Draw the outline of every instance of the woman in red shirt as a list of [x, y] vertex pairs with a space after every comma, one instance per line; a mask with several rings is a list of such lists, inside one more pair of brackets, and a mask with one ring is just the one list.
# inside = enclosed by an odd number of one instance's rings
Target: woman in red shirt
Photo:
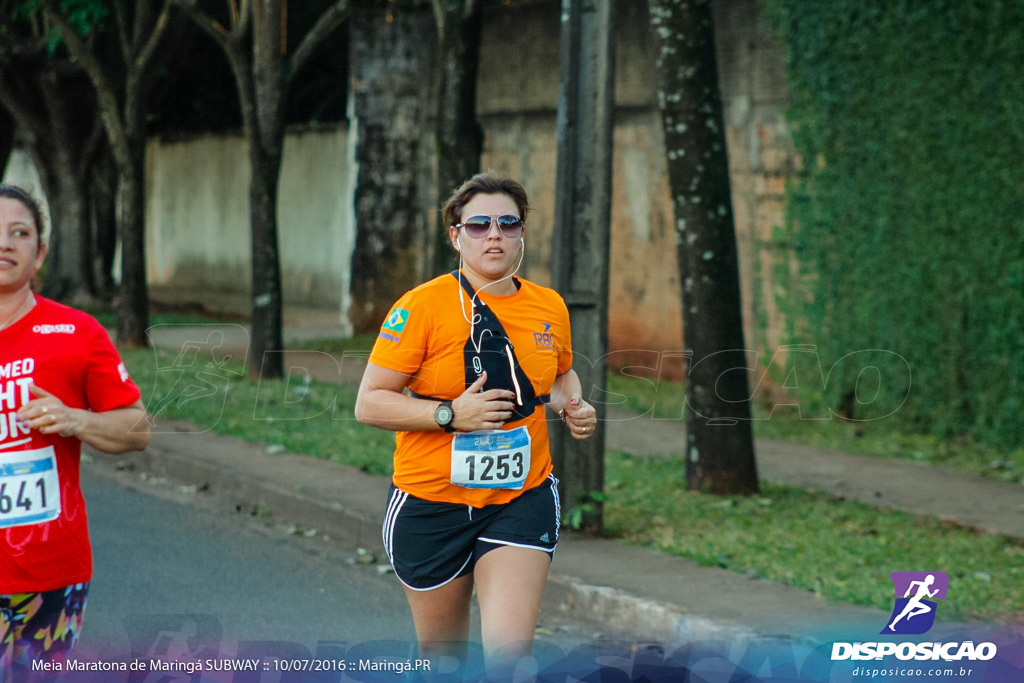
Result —
[[31, 660], [67, 657], [78, 637], [92, 573], [92, 558], [84, 501], [78, 480], [82, 442], [102, 451], [117, 453], [146, 448], [150, 431], [138, 387], [133, 383], [103, 327], [93, 317], [32, 293], [31, 281], [47, 256], [39, 205], [28, 194], [16, 186], [0, 185], [0, 655], [4, 668], [30, 668]]

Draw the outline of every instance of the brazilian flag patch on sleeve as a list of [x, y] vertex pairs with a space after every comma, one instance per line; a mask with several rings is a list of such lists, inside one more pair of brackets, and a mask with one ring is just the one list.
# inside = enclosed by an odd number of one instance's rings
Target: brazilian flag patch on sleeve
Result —
[[409, 316], [409, 311], [399, 308], [394, 308], [385, 321], [382, 326], [382, 330], [388, 331], [397, 334], [402, 333]]

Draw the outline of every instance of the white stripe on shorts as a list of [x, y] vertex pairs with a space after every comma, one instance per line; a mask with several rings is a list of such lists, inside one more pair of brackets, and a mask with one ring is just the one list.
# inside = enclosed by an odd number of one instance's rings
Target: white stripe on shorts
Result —
[[394, 527], [398, 516], [401, 509], [408, 498], [409, 494], [396, 488], [389, 502], [382, 530], [383, 541], [389, 560], [393, 561], [393, 541]]

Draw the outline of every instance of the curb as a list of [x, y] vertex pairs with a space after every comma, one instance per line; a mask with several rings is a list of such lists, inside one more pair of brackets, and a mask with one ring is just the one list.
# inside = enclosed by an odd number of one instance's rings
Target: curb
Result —
[[626, 635], [630, 640], [649, 641], [668, 644], [688, 642], [720, 640], [735, 643], [744, 643], [760, 638], [761, 634], [746, 627], [728, 624], [687, 613], [679, 607], [639, 597], [619, 589], [588, 584], [580, 579], [553, 570], [549, 575], [544, 595], [545, 606], [557, 610], [560, 614], [586, 623], [599, 625], [606, 629], [614, 627], [614, 632]]
[[[274, 516], [305, 528], [316, 529], [331, 539], [376, 552], [384, 552], [380, 535], [381, 521], [373, 516], [339, 502], [331, 502], [312, 499], [296, 488], [255, 477], [241, 469], [220, 464], [213, 457], [193, 457], [165, 448], [158, 444], [143, 451], [118, 456], [118, 467], [127, 467], [139, 472], [147, 472], [180, 483], [194, 485], [236, 507], [253, 511], [264, 509], [271, 511]], [[377, 478], [347, 467], [344, 477]], [[263, 450], [252, 444], [244, 444], [254, 451]], [[306, 457], [287, 454], [287, 458]], [[216, 437], [223, 440], [231, 437]]]

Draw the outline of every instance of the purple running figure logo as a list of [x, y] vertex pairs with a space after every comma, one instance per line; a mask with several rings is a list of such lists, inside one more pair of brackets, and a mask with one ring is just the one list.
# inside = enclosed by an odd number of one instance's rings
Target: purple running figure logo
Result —
[[889, 574], [894, 586], [895, 598], [894, 608], [886, 626], [880, 633], [910, 635], [926, 633], [934, 624], [937, 607], [935, 600], [945, 600], [947, 592], [949, 579], [945, 573], [938, 571], [916, 572], [897, 571]]

